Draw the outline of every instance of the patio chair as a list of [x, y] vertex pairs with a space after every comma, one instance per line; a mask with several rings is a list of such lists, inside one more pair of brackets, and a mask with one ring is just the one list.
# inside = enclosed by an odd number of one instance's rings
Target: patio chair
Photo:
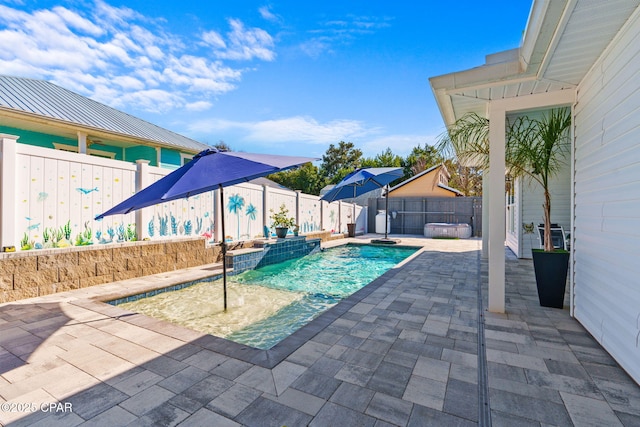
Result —
[[[555, 224], [551, 224], [551, 238], [555, 249], [559, 249], [568, 250], [567, 236], [564, 231], [562, 226]], [[544, 248], [544, 225], [539, 223], [538, 230], [538, 239], [540, 244], [540, 248]]]

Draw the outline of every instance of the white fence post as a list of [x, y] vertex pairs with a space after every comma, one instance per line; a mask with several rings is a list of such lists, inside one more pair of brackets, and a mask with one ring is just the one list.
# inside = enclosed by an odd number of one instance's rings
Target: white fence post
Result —
[[19, 136], [4, 134], [0, 134], [0, 148], [1, 154], [0, 163], [0, 169], [1, 173], [0, 180], [2, 186], [1, 190], [0, 203], [1, 220], [0, 231], [1, 235], [0, 240], [3, 251], [8, 247], [15, 246], [17, 241], [16, 236], [16, 178], [16, 146]]
[[[213, 207], [214, 227], [214, 231], [213, 236], [214, 242], [224, 242], [226, 238], [225, 237], [222, 232], [222, 225], [221, 227], [222, 219], [222, 215], [224, 215], [220, 201], [220, 189], [215, 189], [217, 190], [213, 190]], [[224, 188], [223, 193], [224, 195]]]
[[295, 190], [296, 192], [296, 203], [295, 218], [295, 222], [296, 226], [300, 226], [301, 212], [300, 208], [301, 198], [301, 190]]
[[[267, 185], [263, 185], [263, 219], [262, 223], [263, 227], [263, 234], [266, 234], [265, 238], [270, 238], [270, 223], [269, 219], [270, 215], [269, 210], [269, 188]], [[264, 233], [265, 227], [269, 229], [269, 233]]]
[[78, 139], [78, 153], [82, 154], [86, 154], [88, 153], [87, 136], [88, 136], [86, 132], [82, 132], [78, 131], [77, 133]]
[[[151, 175], [149, 169], [149, 161], [147, 160], [138, 159], [136, 162], [137, 166], [135, 188], [136, 193], [145, 188], [151, 184]], [[148, 227], [144, 226], [149, 223], [150, 219], [149, 215], [151, 214], [152, 209], [148, 208], [137, 209], [135, 213], [136, 229], [137, 239], [142, 240], [149, 237]]]

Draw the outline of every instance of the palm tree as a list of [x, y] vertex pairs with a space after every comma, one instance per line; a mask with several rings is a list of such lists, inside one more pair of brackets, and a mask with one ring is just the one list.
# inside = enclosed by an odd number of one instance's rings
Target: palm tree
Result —
[[[541, 185], [544, 192], [543, 214], [544, 224], [544, 249], [546, 253], [554, 250], [553, 242], [551, 238], [551, 212], [550, 179], [556, 176], [564, 164], [565, 156], [570, 146], [570, 136], [568, 130], [571, 125], [571, 116], [569, 108], [553, 109], [546, 113], [538, 120], [530, 120], [525, 117], [519, 118], [510, 128], [510, 136], [513, 140], [514, 147], [511, 151], [512, 175], [517, 176], [525, 176]], [[522, 170], [515, 170], [518, 166]]]
[[[544, 228], [544, 251], [549, 252], [554, 250], [551, 234], [551, 212], [550, 179], [557, 175], [563, 164], [566, 153], [570, 146], [570, 136], [568, 130], [571, 124], [571, 116], [569, 108], [557, 108], [544, 113], [540, 119], [530, 118], [526, 116], [519, 117], [513, 122], [507, 121], [505, 155], [505, 161], [508, 174], [515, 178], [523, 177], [539, 183], [542, 187], [544, 192], [543, 216]], [[438, 149], [445, 154], [456, 157], [461, 164], [472, 164], [483, 170], [489, 170], [489, 120], [474, 113], [470, 113], [457, 120], [439, 140]]]

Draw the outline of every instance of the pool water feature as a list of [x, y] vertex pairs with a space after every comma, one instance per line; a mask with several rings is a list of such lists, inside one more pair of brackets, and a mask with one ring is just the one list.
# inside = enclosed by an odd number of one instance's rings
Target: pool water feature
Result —
[[347, 244], [298, 258], [248, 271], [228, 278], [228, 295], [229, 309], [224, 313], [221, 299], [222, 285], [221, 280], [200, 283], [177, 291], [164, 293], [118, 305], [121, 307], [153, 317], [165, 320], [260, 349], [268, 349], [328, 309], [374, 280], [388, 270], [417, 251], [416, 247], [396, 247], [353, 244]]

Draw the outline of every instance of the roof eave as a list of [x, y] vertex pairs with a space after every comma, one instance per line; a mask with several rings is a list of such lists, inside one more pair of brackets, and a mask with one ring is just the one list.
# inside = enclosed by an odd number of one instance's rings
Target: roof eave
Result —
[[[432, 77], [429, 79], [432, 90], [436, 98], [437, 103], [446, 125], [452, 124], [456, 119], [452, 98], [455, 92], [464, 89], [474, 88], [479, 85], [496, 84], [500, 84], [514, 77], [522, 74], [521, 64], [518, 53], [519, 49], [512, 50], [498, 53], [501, 57], [508, 57], [509, 61], [483, 65], [475, 68]], [[490, 60], [491, 56], [486, 57]]]
[[[429, 79], [438, 107], [447, 127], [453, 124], [457, 118], [454, 103], [455, 94], [465, 89], [485, 88], [504, 85], [515, 80], [535, 80], [540, 73], [549, 49], [553, 47], [552, 41], [556, 33], [559, 24], [564, 18], [564, 11], [569, 0], [534, 0], [531, 9], [520, 47], [486, 56], [485, 64], [478, 67], [433, 77]], [[477, 99], [478, 103], [486, 104], [488, 100]]]
[[97, 127], [92, 127], [38, 114], [0, 106], [0, 110], [5, 116], [40, 124], [49, 125], [53, 127], [63, 128], [75, 132], [85, 132], [93, 136], [102, 137], [108, 139], [115, 139], [123, 142], [140, 145], [158, 147], [178, 150], [183, 152], [196, 154], [201, 151], [184, 147], [177, 147], [170, 143], [138, 137], [127, 134], [110, 131]]

